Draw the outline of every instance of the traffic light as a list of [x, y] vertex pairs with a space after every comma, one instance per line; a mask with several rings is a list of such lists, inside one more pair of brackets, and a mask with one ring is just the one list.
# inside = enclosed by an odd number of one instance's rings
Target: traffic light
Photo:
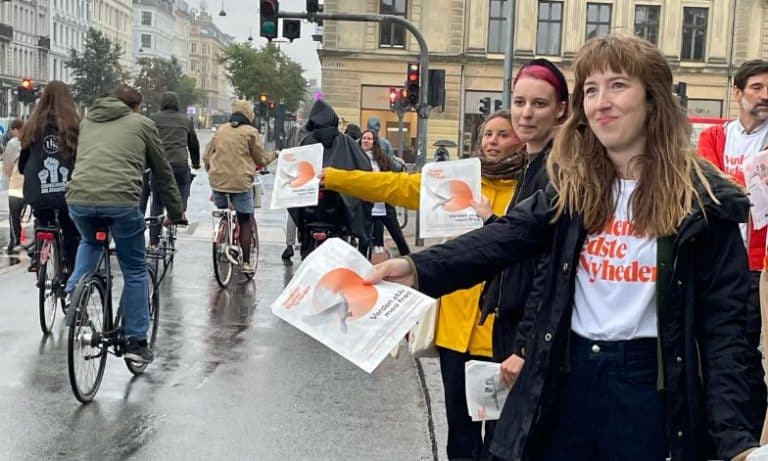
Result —
[[494, 111], [497, 112], [501, 110], [502, 108], [502, 101], [498, 99], [495, 99], [494, 102]]
[[37, 92], [34, 87], [33, 83], [31, 79], [25, 78], [17, 88], [17, 97], [19, 101], [25, 103], [29, 103], [34, 102], [37, 96]]
[[262, 103], [266, 103], [268, 100], [268, 95], [264, 93], [261, 93], [259, 97], [259, 102]]
[[272, 101], [271, 100], [268, 104], [268, 108], [271, 115], [273, 113], [277, 105], [276, 102]]
[[306, 0], [306, 9], [307, 13], [317, 13], [319, 9], [319, 0]]
[[489, 97], [485, 97], [480, 100], [481, 104], [479, 108], [479, 111], [486, 116], [490, 115], [491, 105], [491, 98]]
[[419, 103], [420, 67], [419, 62], [409, 62], [407, 69], [407, 76], [405, 89], [407, 93], [407, 101], [410, 105], [417, 106]]
[[390, 87], [389, 90], [389, 105], [390, 109], [395, 110], [397, 107], [400, 91], [399, 89], [394, 87]]
[[282, 36], [292, 42], [301, 36], [301, 20], [295, 20], [283, 19], [283, 29]]
[[279, 1], [277, 0], [262, 0], [260, 4], [260, 36], [268, 39], [268, 41], [277, 38]]

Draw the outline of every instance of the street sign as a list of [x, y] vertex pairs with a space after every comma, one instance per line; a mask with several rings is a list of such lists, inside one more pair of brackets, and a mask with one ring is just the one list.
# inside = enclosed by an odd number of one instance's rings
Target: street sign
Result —
[[194, 106], [188, 106], [187, 109], [187, 115], [196, 115], [196, 107]]

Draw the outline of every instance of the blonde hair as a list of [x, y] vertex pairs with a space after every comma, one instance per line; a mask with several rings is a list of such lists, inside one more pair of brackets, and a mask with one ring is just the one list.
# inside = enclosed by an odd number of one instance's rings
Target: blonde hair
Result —
[[690, 144], [691, 128], [684, 111], [672, 91], [673, 78], [670, 68], [661, 52], [649, 42], [633, 36], [610, 35], [588, 40], [578, 52], [573, 65], [575, 83], [572, 95], [572, 113], [559, 132], [548, 160], [547, 171], [557, 192], [555, 220], [566, 213], [583, 215], [584, 225], [588, 232], [595, 233], [601, 231], [614, 214], [616, 203], [613, 188], [619, 176], [604, 147], [589, 126], [583, 106], [585, 81], [593, 72], [610, 70], [638, 78], [645, 87], [648, 108], [646, 120], [646, 143], [644, 155], [633, 158], [630, 170], [640, 170], [640, 177], [631, 198], [632, 216], [637, 228], [654, 237], [673, 234], [684, 218], [692, 212], [693, 200], [701, 201], [694, 184], [694, 173], [709, 195], [716, 201], [702, 170], [700, 162]]

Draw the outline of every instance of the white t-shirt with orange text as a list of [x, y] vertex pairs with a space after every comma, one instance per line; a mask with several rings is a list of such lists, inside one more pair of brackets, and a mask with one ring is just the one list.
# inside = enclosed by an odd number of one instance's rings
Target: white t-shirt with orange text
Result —
[[656, 294], [657, 262], [657, 239], [648, 237], [633, 226], [629, 205], [630, 197], [636, 186], [636, 180], [618, 180], [613, 193], [617, 196], [617, 204], [614, 216], [600, 233], [588, 235], [579, 258], [574, 297], [574, 309], [570, 327], [576, 334], [589, 339], [610, 341], [657, 337]]

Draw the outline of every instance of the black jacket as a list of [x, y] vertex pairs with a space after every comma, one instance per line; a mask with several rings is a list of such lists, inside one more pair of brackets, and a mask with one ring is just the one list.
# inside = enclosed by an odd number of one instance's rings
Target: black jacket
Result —
[[[672, 268], [659, 266], [659, 274], [669, 274], [656, 282], [664, 289], [666, 302], [658, 304], [659, 334], [667, 413], [667, 432], [673, 461], [701, 461], [712, 458], [728, 459], [757, 444], [748, 429], [757, 423], [748, 421], [750, 398], [744, 358], [746, 349], [745, 324], [749, 272], [746, 254], [738, 226], [746, 217], [750, 203], [739, 188], [714, 171], [712, 166], [702, 162], [720, 205], [702, 191], [703, 208], [696, 203], [693, 211], [680, 226], [674, 240]], [[540, 190], [496, 222], [443, 244], [410, 256], [416, 267], [420, 291], [435, 297], [454, 290], [471, 286], [498, 271], [525, 258], [548, 251], [551, 260], [546, 269], [546, 288], [540, 301], [525, 366], [509, 396], [495, 430], [492, 452], [504, 460], [535, 460], [537, 451], [546, 440], [562, 373], [570, 327], [577, 264], [586, 235], [581, 215], [565, 216], [552, 225], [551, 201], [555, 192], [549, 186], [546, 192]]]
[[[480, 300], [481, 313], [481, 325], [489, 314], [495, 314], [493, 333], [493, 357], [495, 361], [501, 362], [514, 352], [520, 355], [520, 348], [514, 340], [518, 325], [523, 317], [525, 302], [529, 295], [537, 264], [539, 264], [538, 258], [532, 258], [513, 265], [496, 275], [485, 284]], [[541, 152], [533, 156], [524, 171], [512, 200], [509, 206], [509, 210], [538, 191], [544, 189], [548, 183], [548, 176], [546, 170], [546, 162], [552, 147], [551, 141]], [[497, 220], [498, 216], [491, 216], [485, 223], [489, 224]]]
[[75, 154], [66, 157], [62, 154], [58, 132], [52, 122], [44, 127], [44, 136], [21, 151], [18, 165], [19, 171], [24, 177], [23, 193], [25, 201], [31, 205], [34, 210], [66, 208], [65, 189], [67, 184], [72, 177], [75, 164]]
[[193, 169], [200, 168], [200, 148], [198, 139], [195, 132], [192, 120], [180, 112], [178, 95], [173, 92], [165, 92], [161, 98], [161, 110], [149, 116], [156, 124], [163, 146], [166, 158], [172, 167], [187, 167], [188, 149]]

